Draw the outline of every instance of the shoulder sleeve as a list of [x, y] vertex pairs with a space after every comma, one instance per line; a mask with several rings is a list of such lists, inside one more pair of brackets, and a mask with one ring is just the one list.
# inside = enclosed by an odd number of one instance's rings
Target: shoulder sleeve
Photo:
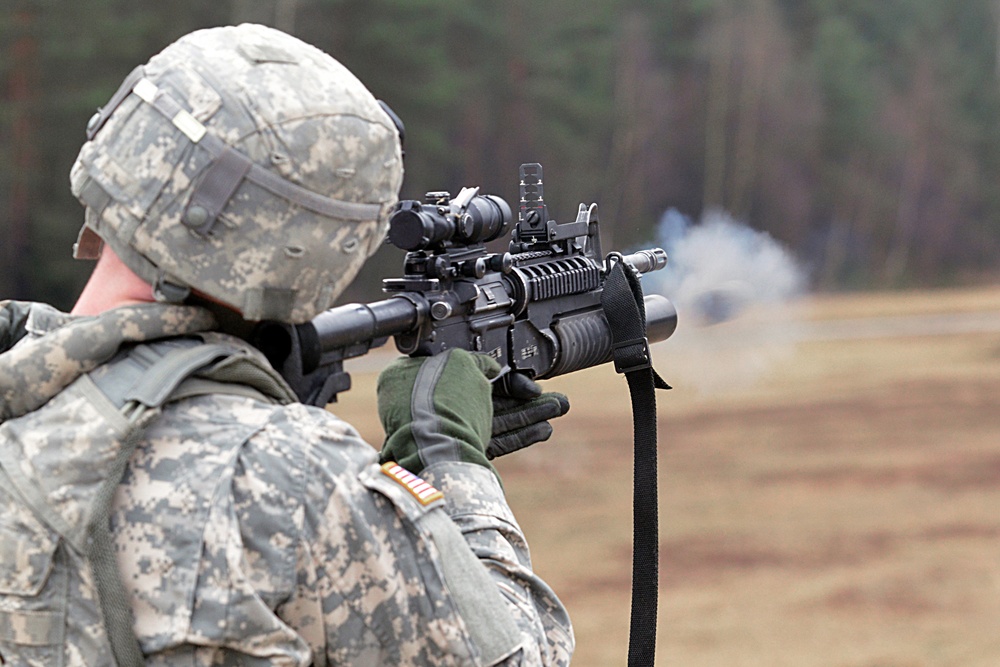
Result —
[[568, 613], [554, 592], [532, 569], [527, 542], [507, 502], [497, 477], [487, 468], [470, 463], [446, 462], [430, 466], [422, 472], [424, 479], [443, 492], [445, 500], [445, 509], [471, 549], [485, 566], [515, 618], [525, 640], [525, 654], [523, 660], [504, 664], [568, 665], [574, 648], [574, 637]]
[[524, 539], [491, 473], [483, 467], [483, 477], [492, 484], [478, 505], [459, 487], [480, 484], [479, 468], [465, 464], [443, 464], [440, 471], [445, 498], [456, 487], [454, 500], [416, 492], [391, 476], [376, 463], [377, 451], [362, 441], [352, 428], [329, 414], [312, 412], [297, 424], [306, 443], [307, 477], [305, 484], [305, 561], [298, 565], [309, 588], [321, 621], [324, 647], [328, 664], [491, 665], [568, 665], [573, 638], [565, 611], [551, 590], [532, 573]]

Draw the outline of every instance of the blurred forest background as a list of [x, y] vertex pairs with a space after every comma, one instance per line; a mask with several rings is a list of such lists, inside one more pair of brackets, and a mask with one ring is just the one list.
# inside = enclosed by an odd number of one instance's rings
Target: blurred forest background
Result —
[[[407, 174], [403, 196], [474, 184], [516, 202], [518, 164], [537, 160], [545, 166], [549, 210], [561, 222], [574, 217], [578, 202], [599, 201], [605, 249], [651, 244], [662, 214], [672, 208], [694, 218], [717, 208], [784, 243], [807, 266], [813, 287], [827, 290], [971, 283], [995, 278], [1000, 254], [1000, 63], [997, 38], [1000, 0], [552, 0], [545, 2], [519, 0], [89, 0], [4, 0], [0, 28], [0, 297], [41, 299], [67, 308], [90, 266], [68, 258], [83, 212], [68, 190], [68, 173], [88, 120], [131, 69], [192, 28], [249, 21], [273, 25], [313, 43], [341, 60], [402, 117], [407, 127]], [[369, 277], [398, 273], [403, 253], [386, 248], [366, 271]], [[359, 281], [346, 298], [378, 298], [377, 279]]]

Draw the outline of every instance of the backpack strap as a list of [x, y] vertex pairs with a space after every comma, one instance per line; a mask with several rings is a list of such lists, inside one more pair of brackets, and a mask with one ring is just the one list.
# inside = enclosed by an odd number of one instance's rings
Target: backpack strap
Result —
[[132, 610], [118, 571], [109, 524], [112, 502], [129, 460], [142, 438], [146, 427], [167, 402], [194, 395], [226, 393], [250, 397], [274, 403], [287, 403], [294, 400], [290, 391], [273, 370], [244, 349], [234, 344], [207, 344], [195, 339], [178, 339], [133, 347], [122, 352], [101, 371], [91, 374], [91, 379], [99, 390], [118, 408], [128, 421], [128, 429], [107, 476], [97, 494], [87, 529], [86, 556], [90, 563], [97, 589], [102, 614], [116, 664], [120, 667], [137, 667], [144, 664], [142, 652], [134, 632]]
[[131, 402], [149, 409], [159, 409], [168, 402], [202, 394], [219, 393], [245, 396], [272, 403], [287, 404], [296, 400], [290, 388], [269, 365], [236, 343], [206, 343], [196, 338], [181, 338], [152, 344], [138, 345], [124, 351], [109, 363], [106, 372], [91, 374], [91, 378], [103, 394], [121, 411]]

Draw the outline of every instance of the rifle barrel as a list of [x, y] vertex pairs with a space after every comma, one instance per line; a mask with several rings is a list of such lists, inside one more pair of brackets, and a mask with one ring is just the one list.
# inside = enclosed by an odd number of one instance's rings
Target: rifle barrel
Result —
[[403, 297], [394, 297], [367, 304], [351, 303], [325, 311], [312, 320], [311, 324], [315, 329], [318, 343], [322, 351], [350, 346], [360, 341], [373, 340], [410, 331], [418, 327], [427, 316], [426, 301], [421, 308], [414, 300]]
[[664, 268], [667, 263], [667, 254], [662, 248], [651, 248], [643, 250], [624, 256], [623, 260], [630, 265], [640, 273], [646, 273]]

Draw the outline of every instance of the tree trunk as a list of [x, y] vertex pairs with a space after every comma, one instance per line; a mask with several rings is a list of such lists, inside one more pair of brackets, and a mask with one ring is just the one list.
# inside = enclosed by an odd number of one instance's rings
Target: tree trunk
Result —
[[271, 26], [290, 34], [294, 34], [295, 24], [295, 18], [298, 0], [233, 0], [231, 16], [233, 24], [246, 23], [256, 23]]
[[994, 37], [996, 44], [996, 67], [995, 71], [997, 76], [1000, 77], [1000, 0], [994, 0], [992, 6], [995, 23], [995, 32]]
[[905, 276], [909, 267], [912, 246], [921, 212], [920, 201], [930, 163], [931, 115], [934, 111], [931, 97], [934, 93], [934, 82], [930, 63], [924, 58], [917, 62], [909, 106], [911, 117], [908, 123], [907, 144], [899, 188], [895, 226], [884, 269], [884, 283], [892, 287]]
[[6, 85], [11, 111], [10, 159], [8, 165], [10, 172], [10, 184], [7, 212], [8, 225], [0, 245], [3, 249], [3, 266], [0, 277], [3, 282], [0, 298], [26, 298], [28, 293], [25, 262], [31, 221], [32, 182], [37, 171], [35, 110], [37, 78], [37, 45], [33, 34], [34, 14], [29, 8], [22, 8], [15, 13], [12, 20], [14, 37], [6, 54], [10, 67]]
[[776, 75], [771, 52], [778, 35], [774, 34], [775, 20], [770, 14], [774, 10], [766, 5], [766, 0], [754, 0], [744, 10], [740, 29], [745, 35], [740, 41], [744, 49], [742, 74], [739, 78], [738, 106], [735, 110], [736, 122], [730, 179], [727, 189], [727, 210], [742, 220], [750, 214], [759, 160], [759, 143], [762, 120], [762, 114], [767, 77]]
[[704, 179], [703, 208], [706, 210], [724, 207], [727, 146], [726, 138], [728, 121], [730, 76], [733, 63], [732, 4], [725, 1], [720, 9], [721, 15], [716, 21], [716, 33], [710, 40], [710, 62], [707, 89], [705, 173]]

